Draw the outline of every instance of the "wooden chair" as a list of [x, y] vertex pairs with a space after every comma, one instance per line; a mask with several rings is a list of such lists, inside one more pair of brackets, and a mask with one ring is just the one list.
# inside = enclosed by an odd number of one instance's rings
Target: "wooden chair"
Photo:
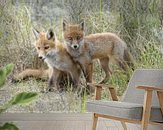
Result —
[[[92, 130], [96, 130], [97, 120], [98, 122], [98, 117], [108, 118], [111, 119], [120, 121], [124, 129], [124, 130], [128, 130], [127, 129], [125, 122], [129, 123], [140, 124], [141, 124], [141, 130], [147, 130], [148, 124], [159, 125], [163, 128], [163, 69], [139, 69], [135, 70], [128, 84], [128, 87], [123, 97], [122, 102], [118, 101], [114, 87], [110, 86], [111, 85], [95, 84], [89, 84], [96, 87], [95, 96], [95, 100], [86, 102], [86, 110], [93, 112], [93, 119]], [[101, 98], [101, 92], [103, 87], [108, 87], [110, 93], [113, 101], [106, 101], [100, 100]]]

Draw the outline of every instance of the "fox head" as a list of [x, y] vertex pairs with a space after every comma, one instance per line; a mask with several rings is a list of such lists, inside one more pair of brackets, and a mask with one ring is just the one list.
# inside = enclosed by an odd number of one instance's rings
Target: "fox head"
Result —
[[45, 60], [48, 56], [52, 55], [53, 51], [55, 48], [55, 43], [57, 40], [55, 34], [52, 29], [49, 29], [46, 33], [37, 31], [38, 30], [33, 30], [34, 33], [36, 38], [36, 43], [35, 41], [34, 45], [37, 51], [38, 55], [39, 58]]
[[64, 42], [66, 45], [67, 46], [72, 48], [70, 49], [77, 50], [78, 50], [83, 43], [84, 43], [84, 38], [83, 40], [84, 34], [84, 22], [82, 22], [79, 24], [75, 25], [71, 25], [66, 22], [68, 21], [63, 20], [63, 34]]

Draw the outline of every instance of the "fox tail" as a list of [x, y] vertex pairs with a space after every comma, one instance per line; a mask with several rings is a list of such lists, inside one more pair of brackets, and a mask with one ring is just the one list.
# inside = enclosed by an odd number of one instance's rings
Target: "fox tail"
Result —
[[25, 79], [28, 77], [33, 77], [37, 79], [45, 79], [43, 80], [48, 79], [48, 69], [25, 69], [25, 70], [13, 76], [13, 81], [17, 81]]
[[128, 66], [134, 70], [135, 66], [135, 62], [133, 57], [130, 52], [126, 49], [124, 52], [124, 59]]

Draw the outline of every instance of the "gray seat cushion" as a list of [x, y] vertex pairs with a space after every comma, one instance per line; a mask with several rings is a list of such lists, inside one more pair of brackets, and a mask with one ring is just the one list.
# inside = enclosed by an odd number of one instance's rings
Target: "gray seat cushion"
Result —
[[[88, 111], [96, 113], [110, 116], [123, 118], [133, 120], [141, 120], [142, 116], [143, 106], [141, 104], [131, 103], [124, 102], [110, 101], [96, 100], [94, 101], [88, 101], [86, 104], [86, 108], [84, 108]], [[163, 122], [163, 115], [161, 113], [160, 108], [156, 107], [152, 107], [151, 116], [150, 120], [152, 121], [159, 122]]]

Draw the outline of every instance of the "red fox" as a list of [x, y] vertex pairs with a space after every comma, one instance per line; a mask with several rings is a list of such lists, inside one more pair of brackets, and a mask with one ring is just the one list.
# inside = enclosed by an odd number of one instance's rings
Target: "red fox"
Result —
[[84, 36], [84, 22], [81, 23], [77, 25], [74, 25], [68, 24], [64, 19], [63, 24], [63, 35], [64, 43], [65, 47], [68, 52], [74, 59], [74, 60], [78, 62], [82, 65], [83, 69], [87, 76], [86, 79], [88, 82], [92, 82], [92, 63], [93, 59], [99, 59], [101, 66], [105, 72], [105, 77], [101, 82], [101, 83], [105, 82], [109, 78], [111, 71], [108, 66], [109, 62], [110, 59], [114, 59], [122, 69], [126, 71], [127, 69], [126, 63], [131, 66], [132, 61], [132, 57], [127, 48], [127, 47], [126, 43], [115, 34], [111, 33], [101, 33], [93, 34], [86, 36]]
[[34, 32], [37, 38], [36, 42], [34, 44], [36, 48], [39, 58], [45, 61], [47, 64], [49, 68], [49, 78], [48, 83], [49, 89], [50, 91], [53, 83], [57, 88], [59, 88], [58, 81], [57, 83], [60, 73], [62, 72], [66, 72], [70, 74], [74, 83], [74, 86], [78, 86], [80, 79], [80, 67], [73, 61], [71, 57], [67, 52], [64, 47], [62, 43], [58, 41], [52, 29], [49, 29], [47, 33], [46, 33], [35, 31]]

